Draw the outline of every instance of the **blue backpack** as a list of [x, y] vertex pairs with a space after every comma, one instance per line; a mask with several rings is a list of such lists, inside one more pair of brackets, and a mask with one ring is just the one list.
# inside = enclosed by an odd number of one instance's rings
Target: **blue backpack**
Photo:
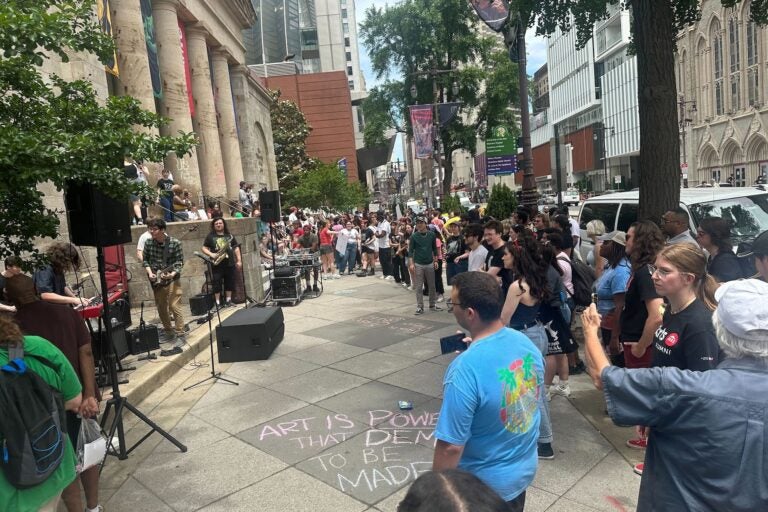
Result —
[[[38, 485], [46, 480], [59, 466], [65, 453], [66, 428], [64, 402], [60, 393], [49, 385], [38, 375], [28, 368], [23, 359], [23, 350], [14, 349], [14, 358], [0, 368], [0, 437], [2, 443], [0, 466], [8, 482], [18, 489], [26, 489]], [[47, 366], [55, 369], [51, 363], [43, 358], [27, 355]]]

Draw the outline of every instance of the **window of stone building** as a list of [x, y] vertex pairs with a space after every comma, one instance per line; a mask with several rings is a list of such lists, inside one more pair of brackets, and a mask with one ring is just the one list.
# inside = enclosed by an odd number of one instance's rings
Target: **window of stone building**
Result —
[[740, 94], [740, 50], [739, 27], [739, 23], [736, 17], [731, 17], [728, 21], [729, 51], [730, 89], [730, 111], [734, 112], [741, 109]]
[[343, 25], [343, 33], [345, 34], [349, 34], [349, 23], [345, 21], [342, 25]]
[[749, 21], [747, 24], [746, 35], [747, 61], [747, 83], [748, 101], [750, 106], [758, 105], [760, 101], [760, 93], [758, 60], [759, 42], [758, 36], [759, 32], [758, 28], [754, 22]]
[[714, 99], [715, 115], [723, 115], [724, 109], [723, 58], [722, 35], [717, 25], [713, 29], [714, 36], [712, 45], [714, 80]]

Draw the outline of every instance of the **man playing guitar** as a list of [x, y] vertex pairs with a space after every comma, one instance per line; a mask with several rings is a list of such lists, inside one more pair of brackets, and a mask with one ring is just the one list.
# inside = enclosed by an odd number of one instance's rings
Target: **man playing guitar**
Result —
[[[171, 355], [182, 352], [182, 345], [186, 342], [185, 335], [185, 326], [181, 304], [182, 288], [179, 278], [183, 267], [183, 253], [180, 241], [166, 234], [166, 223], [162, 218], [148, 220], [147, 224], [151, 237], [144, 246], [143, 259], [143, 264], [152, 287], [158, 312], [165, 331], [161, 339], [162, 342], [175, 342], [174, 347], [162, 355]], [[171, 324], [171, 313], [174, 319], [175, 329]]]
[[[235, 267], [242, 270], [242, 262], [240, 245], [234, 236], [230, 234], [224, 218], [215, 218], [211, 224], [211, 231], [206, 238], [201, 251], [210, 258], [212, 271], [211, 283], [215, 296], [217, 306], [232, 306], [232, 295], [235, 285]], [[227, 301], [222, 305], [221, 298], [222, 280]]]

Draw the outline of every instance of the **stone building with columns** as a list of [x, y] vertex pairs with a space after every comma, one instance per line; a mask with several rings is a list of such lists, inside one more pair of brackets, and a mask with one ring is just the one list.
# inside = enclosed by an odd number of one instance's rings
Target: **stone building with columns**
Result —
[[277, 180], [269, 108], [270, 99], [267, 91], [246, 67], [242, 30], [255, 23], [256, 15], [249, 0], [110, 0], [113, 33], [117, 46], [119, 77], [107, 77], [110, 92], [119, 95], [129, 95], [140, 101], [145, 109], [156, 112], [170, 121], [161, 128], [161, 135], [173, 135], [179, 132], [195, 132], [200, 142], [188, 156], [168, 155], [164, 162], [165, 168], [171, 171], [175, 180], [201, 203], [203, 197], [237, 200], [240, 181], [244, 180], [258, 188], [277, 189]]
[[759, 177], [768, 175], [768, 39], [768, 28], [758, 26], [749, 20], [751, 1], [744, 1], [731, 8], [725, 8], [719, 1], [705, 0], [701, 4], [702, 15], [700, 21], [678, 34], [676, 66], [681, 143], [681, 164], [686, 164], [689, 184], [733, 181], [735, 186], [751, 186]]

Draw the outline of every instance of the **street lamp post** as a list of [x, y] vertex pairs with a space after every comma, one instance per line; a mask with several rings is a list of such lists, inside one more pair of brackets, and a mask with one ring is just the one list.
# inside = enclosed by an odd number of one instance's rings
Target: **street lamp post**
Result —
[[[690, 124], [694, 121], [690, 118], [686, 117], [686, 106], [690, 105], [688, 112], [692, 114], [697, 112], [696, 101], [694, 100], [690, 100], [686, 101], [684, 96], [680, 94], [678, 101], [679, 115], [678, 113], [679, 125], [682, 136], [682, 162], [687, 166], [686, 128]], [[683, 185], [686, 189], [688, 186], [688, 181], [687, 177], [683, 177]]]
[[[411, 73], [411, 76], [430, 76], [432, 80], [432, 85], [433, 101], [431, 105], [433, 112], [433, 152], [437, 165], [437, 184], [440, 185], [442, 177], [442, 158], [440, 130], [439, 106], [442, 102], [440, 96], [436, 78], [439, 75], [454, 73], [456, 69], [440, 70], [433, 68], [427, 71]], [[429, 206], [434, 208], [435, 202], [434, 187], [432, 183], [434, 176], [434, 166], [430, 168], [429, 182]], [[418, 95], [418, 91], [415, 84], [411, 84], [410, 93], [414, 101]], [[451, 91], [454, 97], [458, 95], [458, 83], [453, 81]]]
[[[606, 144], [605, 133], [606, 131], [610, 130], [611, 136], [615, 136], [615, 128], [608, 126], [594, 128], [593, 139], [594, 141], [601, 140], [601, 158], [603, 175], [604, 187], [606, 182], [610, 188], [612, 186], [609, 182], [610, 178], [606, 164], [606, 157], [605, 142]], [[598, 140], [598, 131], [600, 133], [600, 137]]]

